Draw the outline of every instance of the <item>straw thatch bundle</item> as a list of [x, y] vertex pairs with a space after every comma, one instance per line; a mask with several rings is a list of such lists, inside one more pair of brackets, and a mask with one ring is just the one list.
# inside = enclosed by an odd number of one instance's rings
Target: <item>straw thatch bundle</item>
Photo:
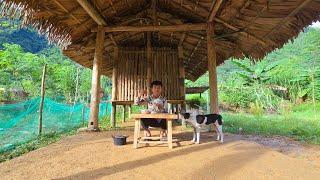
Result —
[[[302, 29], [319, 19], [320, 1], [316, 0], [224, 0], [216, 14], [215, 23], [215, 35], [218, 64], [231, 57], [242, 58], [246, 56], [258, 59], [263, 57], [274, 49], [282, 47], [285, 43], [297, 36]], [[95, 33], [91, 31], [98, 26], [84, 9], [74, 0], [0, 0], [1, 14], [13, 17], [19, 16], [25, 25], [32, 25], [48, 37], [49, 41], [56, 43], [64, 48], [64, 53], [75, 61], [87, 67], [92, 67], [92, 63], [95, 44]], [[101, 15], [109, 26], [130, 25], [140, 26], [148, 24], [165, 25], [173, 25], [187, 23], [200, 23], [207, 22], [216, 0], [156, 0], [156, 17], [151, 6], [151, 0], [92, 0], [88, 1]], [[195, 80], [207, 71], [206, 33], [202, 31], [186, 32], [152, 32], [153, 46], [176, 48], [181, 43], [184, 50], [184, 57], [187, 79]], [[145, 32], [114, 32], [108, 34], [105, 44], [104, 61], [102, 66], [102, 73], [109, 76], [112, 74], [113, 58], [112, 54], [114, 45], [126, 47], [145, 47]]]

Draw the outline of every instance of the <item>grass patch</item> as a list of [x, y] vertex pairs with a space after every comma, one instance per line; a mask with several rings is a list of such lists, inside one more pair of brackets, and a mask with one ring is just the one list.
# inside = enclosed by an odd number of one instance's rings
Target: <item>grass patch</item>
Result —
[[272, 135], [278, 135], [290, 137], [297, 140], [313, 144], [320, 144], [320, 121], [316, 119], [316, 120], [309, 117], [304, 118], [294, 116], [294, 114], [289, 116], [273, 115], [269, 115], [255, 116], [247, 114], [238, 114], [224, 113], [224, 131], [232, 133], [239, 133], [239, 128], [242, 128], [244, 134], [263, 135], [269, 136]]
[[0, 162], [3, 162], [14, 158], [22, 155], [29, 152], [46, 146], [50, 144], [58, 141], [64, 137], [76, 134], [76, 129], [73, 129], [71, 130], [59, 133], [53, 132], [55, 133], [49, 133], [39, 136], [36, 138], [26, 142], [22, 144], [17, 144], [12, 148], [9, 150], [0, 153]]

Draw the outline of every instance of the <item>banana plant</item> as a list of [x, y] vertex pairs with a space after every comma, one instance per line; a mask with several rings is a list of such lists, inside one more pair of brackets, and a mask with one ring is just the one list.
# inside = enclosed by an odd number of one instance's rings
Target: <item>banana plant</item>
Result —
[[238, 67], [242, 71], [238, 71], [237, 74], [238, 75], [246, 81], [245, 85], [262, 84], [266, 83], [271, 77], [268, 75], [268, 71], [269, 72], [276, 67], [277, 67], [277, 64], [274, 64], [268, 65], [264, 63], [254, 63], [251, 61], [250, 60], [248, 64], [248, 58], [246, 61], [234, 60], [231, 61], [234, 65]]

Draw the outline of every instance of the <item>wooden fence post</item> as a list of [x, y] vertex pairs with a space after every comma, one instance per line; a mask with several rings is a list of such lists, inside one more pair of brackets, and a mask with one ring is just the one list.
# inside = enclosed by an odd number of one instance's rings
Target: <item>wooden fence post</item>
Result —
[[43, 112], [44, 103], [45, 91], [45, 83], [46, 69], [46, 65], [44, 65], [43, 70], [42, 76], [41, 91], [41, 98], [39, 112], [39, 120], [38, 133], [40, 136], [42, 132], [42, 128]]

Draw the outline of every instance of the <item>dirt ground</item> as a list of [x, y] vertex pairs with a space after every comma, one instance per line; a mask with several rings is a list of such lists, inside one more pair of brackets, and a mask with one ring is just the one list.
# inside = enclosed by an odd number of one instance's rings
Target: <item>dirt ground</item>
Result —
[[164, 145], [150, 145], [148, 148], [141, 144], [139, 149], [133, 149], [132, 142], [133, 131], [130, 126], [128, 129], [121, 131], [122, 134], [129, 135], [129, 144], [124, 146], [117, 147], [113, 145], [112, 135], [119, 132], [107, 131], [96, 133], [80, 133], [76, 135], [68, 137], [56, 143], [50, 145], [9, 161], [0, 164], [0, 175], [1, 179], [167, 179], [171, 178], [178, 179], [271, 179], [320, 179], [320, 152], [318, 147], [314, 146], [306, 146], [286, 138], [280, 137], [267, 138], [263, 137], [226, 134], [224, 145], [214, 141], [216, 135], [212, 133], [202, 133], [201, 144], [197, 145], [190, 143], [192, 133], [181, 131], [179, 127], [175, 127], [174, 136], [180, 140], [178, 144], [174, 144], [175, 149], [171, 150]]

